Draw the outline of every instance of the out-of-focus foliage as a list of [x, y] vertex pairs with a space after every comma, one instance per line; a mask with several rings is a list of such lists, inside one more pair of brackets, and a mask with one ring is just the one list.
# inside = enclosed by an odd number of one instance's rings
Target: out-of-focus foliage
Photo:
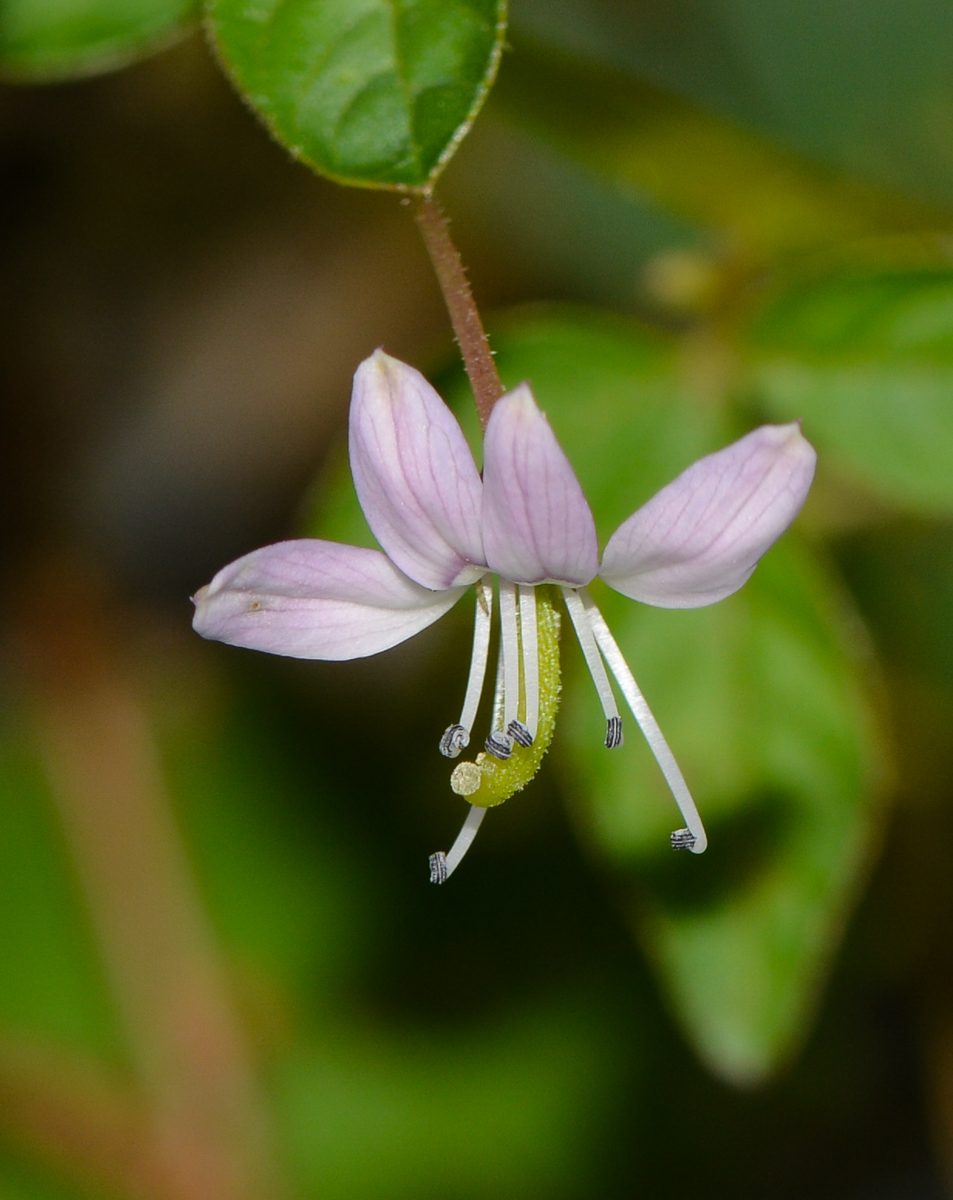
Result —
[[[498, 90], [439, 185], [479, 296], [499, 308], [488, 320], [507, 384], [529, 378], [582, 480], [604, 538], [685, 465], [764, 420], [800, 420], [821, 454], [817, 485], [800, 521], [737, 597], [700, 612], [654, 611], [601, 590], [597, 596], [699, 799], [712, 839], [701, 859], [668, 851], [675, 810], [633, 722], [612, 755], [571, 638], [564, 636], [565, 698], [553, 748], [533, 785], [490, 814], [464, 867], [439, 891], [426, 883], [426, 853], [452, 837], [464, 812], [435, 744], [463, 694], [469, 603], [415, 641], [366, 664], [288, 664], [215, 647], [149, 650], [133, 658], [161, 754], [161, 777], [230, 979], [293, 1196], [355, 1200], [651, 1197], [941, 1196], [926, 1131], [953, 1176], [953, 1030], [951, 817], [953, 362], [948, 233], [953, 202], [953, 15], [943, 0], [870, 0], [859, 8], [815, 0], [517, 0]], [[287, 162], [238, 105], [198, 41], [115, 79], [48, 90], [9, 89], [0, 144], [12, 181], [0, 234], [11, 267], [0, 279], [11, 577], [36, 547], [71, 541], [104, 557], [116, 579], [188, 619], [184, 596], [235, 554], [301, 530], [292, 512], [319, 463], [304, 525], [310, 533], [373, 544], [330, 429], [343, 418], [349, 371], [378, 344], [436, 373], [480, 450], [476, 421], [406, 213], [390, 198], [334, 190]], [[482, 103], [501, 47], [498, 3], [216, 0], [215, 44], [240, 90], [287, 150], [325, 174], [360, 185], [413, 190], [434, 181]], [[14, 1068], [21, 1043], [86, 1052], [121, 1082], [135, 1071], [101, 922], [49, 782], [50, 747], [5, 656], [0, 767], [0, 1191], [20, 1200], [107, 1194], [75, 1170], [63, 1185], [36, 1129], [70, 1130], [61, 1110], [24, 1103]], [[180, 5], [0, 0], [0, 69], [24, 79], [92, 73], [153, 49], [195, 15]], [[887, 854], [863, 899], [881, 839]]]
[[[679, 1013], [706, 1059], [727, 1077], [751, 1083], [771, 1073], [799, 1035], [843, 926], [845, 910], [870, 853], [879, 799], [880, 769], [862, 647], [852, 644], [843, 599], [811, 552], [788, 535], [741, 593], [727, 602], [694, 612], [669, 612], [640, 606], [602, 589], [599, 602], [688, 774], [711, 831], [712, 844], [701, 862], [672, 856], [665, 835], [677, 817], [660, 774], [630, 721], [625, 750], [606, 755], [598, 737], [599, 719], [587, 679], [571, 690], [562, 727], [569, 743], [583, 827], [618, 878], [636, 927], [661, 971]], [[685, 393], [675, 348], [615, 322], [568, 314], [512, 322], [496, 339], [498, 361], [505, 380], [530, 379], [558, 434], [570, 451], [605, 536], [661, 483], [730, 439], [729, 427], [716, 411]]]
[[948, 513], [953, 505], [953, 307], [953, 272], [940, 268], [842, 273], [811, 281], [781, 293], [761, 316], [754, 334], [755, 373], [760, 395], [769, 411], [780, 420], [803, 417], [823, 450], [885, 501], [916, 511]]
[[277, 138], [298, 158], [339, 182], [379, 187], [419, 188], [433, 181], [468, 129], [483, 102], [497, 69], [505, 28], [506, 0], [315, 0], [249, 6], [241, 0], [211, 0], [211, 24], [225, 64], [251, 103], [258, 109]]
[[629, 758], [600, 759], [582, 738], [581, 721], [570, 725], [580, 771], [580, 791], [595, 841], [618, 873], [635, 923], [698, 1050], [715, 1071], [734, 1082], [753, 1085], [775, 1074], [806, 1034], [860, 883], [865, 879], [878, 830], [882, 795], [878, 744], [858, 648], [853, 644], [831, 580], [807, 550], [793, 541], [771, 552], [741, 597], [691, 615], [629, 610], [610, 600], [605, 606], [620, 642], [679, 752], [706, 816], [714, 849], [696, 873], [684, 859], [663, 855], [662, 791], [653, 764], [640, 746]]
[[[209, 678], [179, 651], [152, 666], [154, 723], [174, 807], [196, 869], [199, 887], [265, 1051], [276, 1120], [302, 1195], [412, 1200], [425, 1176], [445, 1197], [541, 1196], [586, 1177], [588, 1151], [585, 1131], [601, 1120], [615, 1085], [618, 1030], [602, 1024], [597, 992], [572, 988], [511, 1008], [502, 1016], [441, 1031], [405, 1028], [352, 1007], [357, 968], [369, 951], [370, 926], [378, 924], [389, 902], [335, 825], [315, 816], [314, 767], [279, 719], [261, 719], [262, 689]], [[109, 1056], [122, 1056], [122, 1044], [72, 869], [65, 856], [53, 798], [42, 767], [42, 738], [22, 720], [8, 719], [0, 747], [0, 776], [9, 802], [3, 812], [3, 890], [0, 957], [17, 964], [0, 985], [0, 1017], [5, 1027]], [[190, 698], [183, 706], [171, 670], [189, 683]]]
[[33, 1030], [112, 1054], [120, 1040], [91, 934], [84, 918], [82, 897], [69, 863], [40, 761], [9, 696], [6, 704], [0, 764], [4, 794], [0, 847], [3, 896], [0, 906], [0, 955], [16, 967], [0, 975], [0, 1018], [6, 1028]]
[[[738, 597], [690, 614], [649, 609], [602, 589], [599, 596], [615, 634], [684, 766], [711, 830], [712, 843], [703, 859], [672, 858], [667, 835], [678, 818], [662, 776], [630, 720], [625, 749], [607, 755], [591, 684], [583, 670], [570, 685], [556, 744], [576, 783], [566, 791], [590, 843], [609, 868], [647, 953], [656, 964], [687, 1031], [716, 1072], [748, 1084], [770, 1076], [802, 1036], [874, 845], [884, 781], [872, 701], [869, 658], [844, 592], [810, 551], [789, 535]], [[694, 460], [731, 440], [732, 425], [718, 409], [692, 394], [681, 375], [677, 342], [634, 324], [582, 310], [515, 314], [495, 332], [496, 362], [508, 387], [527, 378], [571, 458], [593, 508], [603, 540], [645, 499]], [[314, 533], [364, 541], [351, 480], [341, 472], [335, 493], [325, 498]], [[455, 385], [457, 406], [475, 441], [477, 436], [465, 385]]]
[[493, 101], [502, 113], [637, 196], [720, 233], [740, 249], [759, 258], [872, 234], [932, 228], [942, 219], [933, 209], [904, 197], [853, 184], [648, 81], [529, 42], [519, 42], [519, 69], [505, 71]]
[[117, 69], [181, 36], [198, 19], [198, 0], [4, 0], [0, 6], [0, 73], [21, 81], [66, 79]]

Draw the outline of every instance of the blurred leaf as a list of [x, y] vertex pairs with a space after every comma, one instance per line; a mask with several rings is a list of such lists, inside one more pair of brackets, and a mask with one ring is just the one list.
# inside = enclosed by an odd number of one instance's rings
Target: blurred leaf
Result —
[[[838, 545], [838, 556], [853, 593], [858, 596], [883, 654], [896, 672], [928, 676], [948, 690], [953, 688], [953, 524], [904, 520], [860, 532]], [[949, 745], [948, 729], [943, 740]]]
[[0, 963], [0, 1026], [43, 1034], [94, 1049], [114, 1052], [120, 1037], [86, 916], [84, 902], [73, 872], [36, 746], [15, 711], [21, 707], [20, 697], [4, 705], [3, 734], [0, 744], [0, 778], [4, 799], [0, 809]]
[[833, 276], [801, 284], [772, 300], [753, 333], [756, 380], [765, 405], [780, 420], [804, 419], [806, 434], [844, 470], [888, 501], [925, 513], [953, 511], [953, 275], [950, 269], [922, 269]]
[[949, 227], [951, 216], [919, 202], [875, 188], [857, 185], [669, 92], [606, 66], [589, 63], [520, 39], [495, 92], [493, 105], [513, 120], [631, 192], [700, 225], [711, 228], [747, 253], [760, 257], [879, 234]]
[[[667, 835], [679, 818], [656, 766], [630, 720], [626, 749], [609, 755], [601, 745], [600, 720], [588, 678], [569, 688], [560, 726], [579, 780], [579, 806], [595, 845], [619, 874], [636, 929], [660, 971], [683, 1024], [710, 1067], [730, 1079], [751, 1082], [770, 1074], [801, 1036], [871, 850], [879, 763], [862, 662], [845, 622], [842, 598], [818, 564], [789, 537], [766, 560], [740, 595], [710, 609], [678, 613], [649, 609], [608, 593], [603, 597], [607, 615], [694, 788], [711, 831], [711, 847], [703, 858], [671, 856]], [[584, 483], [604, 536], [650, 494], [700, 454], [730, 440], [710, 406], [694, 401], [680, 384], [674, 347], [627, 324], [580, 313], [517, 318], [494, 339], [500, 370], [508, 384], [528, 377]]]
[[868, 865], [877, 827], [878, 763], [873, 720], [857, 655], [844, 626], [830, 581], [811, 556], [790, 537], [767, 557], [742, 593], [714, 607], [681, 614], [633, 606], [605, 595], [607, 617], [691, 783], [709, 831], [710, 847], [701, 860], [672, 855], [665, 844], [668, 830], [680, 822], [655, 765], [630, 721], [628, 752], [611, 756], [598, 751], [598, 715], [584, 693], [569, 726], [581, 787], [583, 817], [596, 845], [617, 871], [634, 925], [657, 963], [675, 1009], [701, 1054], [715, 1072], [737, 1083], [758, 1083], [785, 1061], [805, 1035], [847, 914]]
[[[790, 535], [770, 554], [741, 594], [709, 609], [676, 613], [640, 606], [604, 589], [599, 600], [693, 787], [710, 830], [711, 845], [704, 857], [672, 856], [667, 839], [678, 814], [654, 761], [630, 719], [625, 749], [609, 755], [602, 746], [601, 719], [588, 676], [569, 683], [556, 737], [567, 748], [579, 789], [574, 799], [588, 837], [619, 877], [624, 904], [688, 1034], [713, 1071], [734, 1081], [752, 1083], [770, 1075], [804, 1035], [843, 925], [870, 858], [876, 830], [881, 769], [864, 657], [843, 594], [813, 556]], [[578, 309], [521, 311], [499, 320], [493, 338], [498, 367], [508, 387], [529, 378], [590, 499], [603, 541], [627, 515], [693, 460], [732, 438], [713, 404], [693, 396], [681, 380], [678, 344], [628, 321]], [[361, 524], [353, 489], [342, 466], [313, 531], [351, 537]], [[477, 445], [478, 427], [463, 379], [456, 373], [441, 384]]]
[[[166, 765], [213, 920], [237, 963], [290, 998], [282, 1037], [272, 1056], [272, 1095], [283, 1144], [305, 1194], [345, 1200], [410, 1200], [425, 1191], [453, 1200], [548, 1196], [581, 1191], [601, 1125], [612, 1102], [621, 1062], [628, 1066], [633, 1030], [606, 1020], [605, 989], [589, 985], [573, 996], [539, 996], [518, 1015], [489, 1012], [436, 1028], [390, 1026], [374, 1005], [355, 1002], [355, 990], [370, 970], [400, 896], [374, 878], [372, 861], [362, 862], [327, 819], [326, 789], [314, 758], [311, 713], [298, 725], [291, 704], [261, 678], [211, 688], [187, 655], [163, 665], [169, 691], [156, 709], [166, 748]], [[380, 804], [380, 799], [351, 784], [350, 804]], [[413, 890], [426, 889], [429, 910], [435, 894], [422, 871], [413, 871]]]
[[8, 78], [28, 81], [65, 79], [117, 69], [172, 42], [199, 18], [199, 0], [0, 0], [0, 72]]
[[459, 1033], [385, 1031], [370, 1025], [326, 1026], [318, 1041], [287, 1062], [278, 1075], [278, 1100], [291, 1152], [306, 1192], [333, 1200], [414, 1200], [424, 1194], [454, 1200], [529, 1200], [588, 1194], [603, 1128], [610, 1117], [619, 1067], [638, 1031], [605, 1020], [605, 996], [594, 986], [577, 995], [544, 997], [522, 1012]]
[[435, 178], [471, 125], [495, 76], [505, 30], [506, 0], [277, 0], [250, 5], [243, 0], [210, 0], [211, 26], [223, 59], [238, 86], [264, 118], [276, 138], [317, 171], [345, 184], [419, 190]]
[[0, 1159], [0, 1192], [5, 1200], [76, 1200], [88, 1194], [64, 1183], [54, 1183], [47, 1179], [34, 1177], [33, 1173], [23, 1164], [2, 1155]]
[[[305, 815], [323, 786], [314, 777], [313, 764], [297, 762], [289, 734], [236, 696], [210, 697], [208, 683], [198, 679], [188, 656], [172, 655], [178, 682], [191, 675], [191, 704], [176, 693], [176, 721], [158, 720], [169, 788], [196, 863], [203, 893], [228, 954], [257, 973], [294, 989], [319, 976], [329, 984], [352, 958], [359, 940], [354, 895], [344, 846], [329, 846]], [[5, 799], [0, 809], [0, 964], [0, 1028], [44, 1035], [114, 1055], [123, 1040], [86, 915], [86, 901], [79, 888], [33, 733], [6, 709], [0, 746], [0, 779]]]
[[170, 789], [198, 865], [202, 890], [214, 923], [230, 955], [242, 965], [291, 991], [299, 991], [318, 979], [329, 989], [354, 959], [361, 945], [359, 916], [361, 887], [346, 849], [322, 833], [318, 808], [325, 786], [282, 723], [280, 710], [270, 704], [268, 714], [260, 712], [261, 691], [245, 692], [234, 687], [211, 701], [201, 689], [186, 721], [182, 721], [182, 700], [178, 699], [179, 714], [162, 739]]

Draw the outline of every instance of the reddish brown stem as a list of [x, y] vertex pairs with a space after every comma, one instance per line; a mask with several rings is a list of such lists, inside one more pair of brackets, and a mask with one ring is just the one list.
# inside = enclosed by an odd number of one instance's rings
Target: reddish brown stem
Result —
[[20, 1152], [25, 1152], [56, 1173], [69, 1179], [84, 1193], [102, 1200], [166, 1200], [159, 1188], [147, 1116], [138, 1096], [128, 1084], [110, 1075], [98, 1064], [64, 1048], [31, 1044], [4, 1034], [0, 1036], [0, 1136]]
[[431, 194], [425, 193], [419, 199], [416, 218], [436, 273], [445, 300], [471, 385], [477, 410], [485, 430], [493, 406], [504, 391], [460, 255], [451, 238], [447, 220], [440, 207]]
[[226, 970], [207, 922], [172, 813], [151, 720], [113, 634], [110, 617], [116, 605], [84, 572], [57, 560], [34, 574], [15, 629], [33, 697], [37, 728], [53, 792], [104, 955], [144, 1097], [155, 1180], [153, 1194], [168, 1200], [275, 1200], [283, 1191], [274, 1179], [266, 1121], [243, 1034], [229, 992]]

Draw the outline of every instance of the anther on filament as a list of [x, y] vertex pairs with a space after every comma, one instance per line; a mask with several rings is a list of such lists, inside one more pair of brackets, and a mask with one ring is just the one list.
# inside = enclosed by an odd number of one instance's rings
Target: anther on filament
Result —
[[503, 707], [502, 726], [512, 738], [514, 723], [518, 724], [517, 717], [520, 688], [520, 677], [521, 661], [519, 639], [517, 596], [517, 585], [501, 579], [499, 587], [501, 633], [500, 646], [502, 665]]
[[439, 851], [429, 856], [430, 883], [440, 884], [445, 883], [448, 877], [447, 858], [444, 852]]
[[506, 760], [512, 756], [514, 739], [511, 733], [495, 730], [488, 735], [485, 742], [485, 750], [498, 759]]
[[458, 757], [462, 750], [468, 746], [470, 738], [468, 730], [462, 724], [453, 724], [446, 729], [440, 740], [439, 747], [440, 751], [445, 757], [452, 758]]
[[529, 585], [519, 585], [518, 590], [520, 633], [520, 641], [522, 653], [523, 679], [525, 702], [525, 726], [530, 736], [530, 745], [538, 733], [540, 694], [539, 671], [539, 637], [535, 588]]
[[534, 740], [534, 736], [526, 724], [516, 718], [509, 722], [506, 732], [513, 741], [522, 747], [527, 748], [531, 746]]
[[[689, 850], [695, 854], [703, 853], [707, 846], [707, 835], [693, 799], [672, 752], [659, 727], [602, 615], [587, 593], [572, 593], [566, 588], [567, 604], [577, 630], [584, 626], [590, 640], [594, 640], [616, 680], [634, 717], [643, 733], [669, 787], [687, 827], [672, 834], [672, 843], [675, 848]], [[582, 607], [581, 620], [577, 623], [572, 603]], [[584, 644], [583, 649], [588, 661], [588, 653]], [[572, 594], [576, 599], [570, 604]]]
[[429, 856], [430, 882], [442, 885], [457, 867], [471, 844], [486, 813], [486, 809], [482, 807], [472, 806], [450, 851], [446, 853], [439, 851]]
[[489, 648], [493, 595], [491, 582], [485, 577], [476, 583], [476, 600], [473, 643], [469, 675], [460, 720], [457, 724], [449, 726], [441, 737], [439, 745], [440, 752], [447, 757], [454, 758], [468, 745], [470, 734], [477, 712], [484, 682]]
[[563, 586], [562, 593], [585, 661], [596, 690], [607, 724], [605, 744], [610, 749], [622, 743], [622, 722], [602, 657], [595, 638], [585, 604], [577, 590]]

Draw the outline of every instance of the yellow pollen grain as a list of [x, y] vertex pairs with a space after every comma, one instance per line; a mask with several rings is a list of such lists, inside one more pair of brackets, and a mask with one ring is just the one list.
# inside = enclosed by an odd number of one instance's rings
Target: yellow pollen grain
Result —
[[458, 764], [454, 769], [450, 778], [450, 784], [453, 791], [460, 796], [468, 797], [477, 792], [481, 785], [482, 779], [482, 772], [480, 767], [474, 762], [465, 761]]

